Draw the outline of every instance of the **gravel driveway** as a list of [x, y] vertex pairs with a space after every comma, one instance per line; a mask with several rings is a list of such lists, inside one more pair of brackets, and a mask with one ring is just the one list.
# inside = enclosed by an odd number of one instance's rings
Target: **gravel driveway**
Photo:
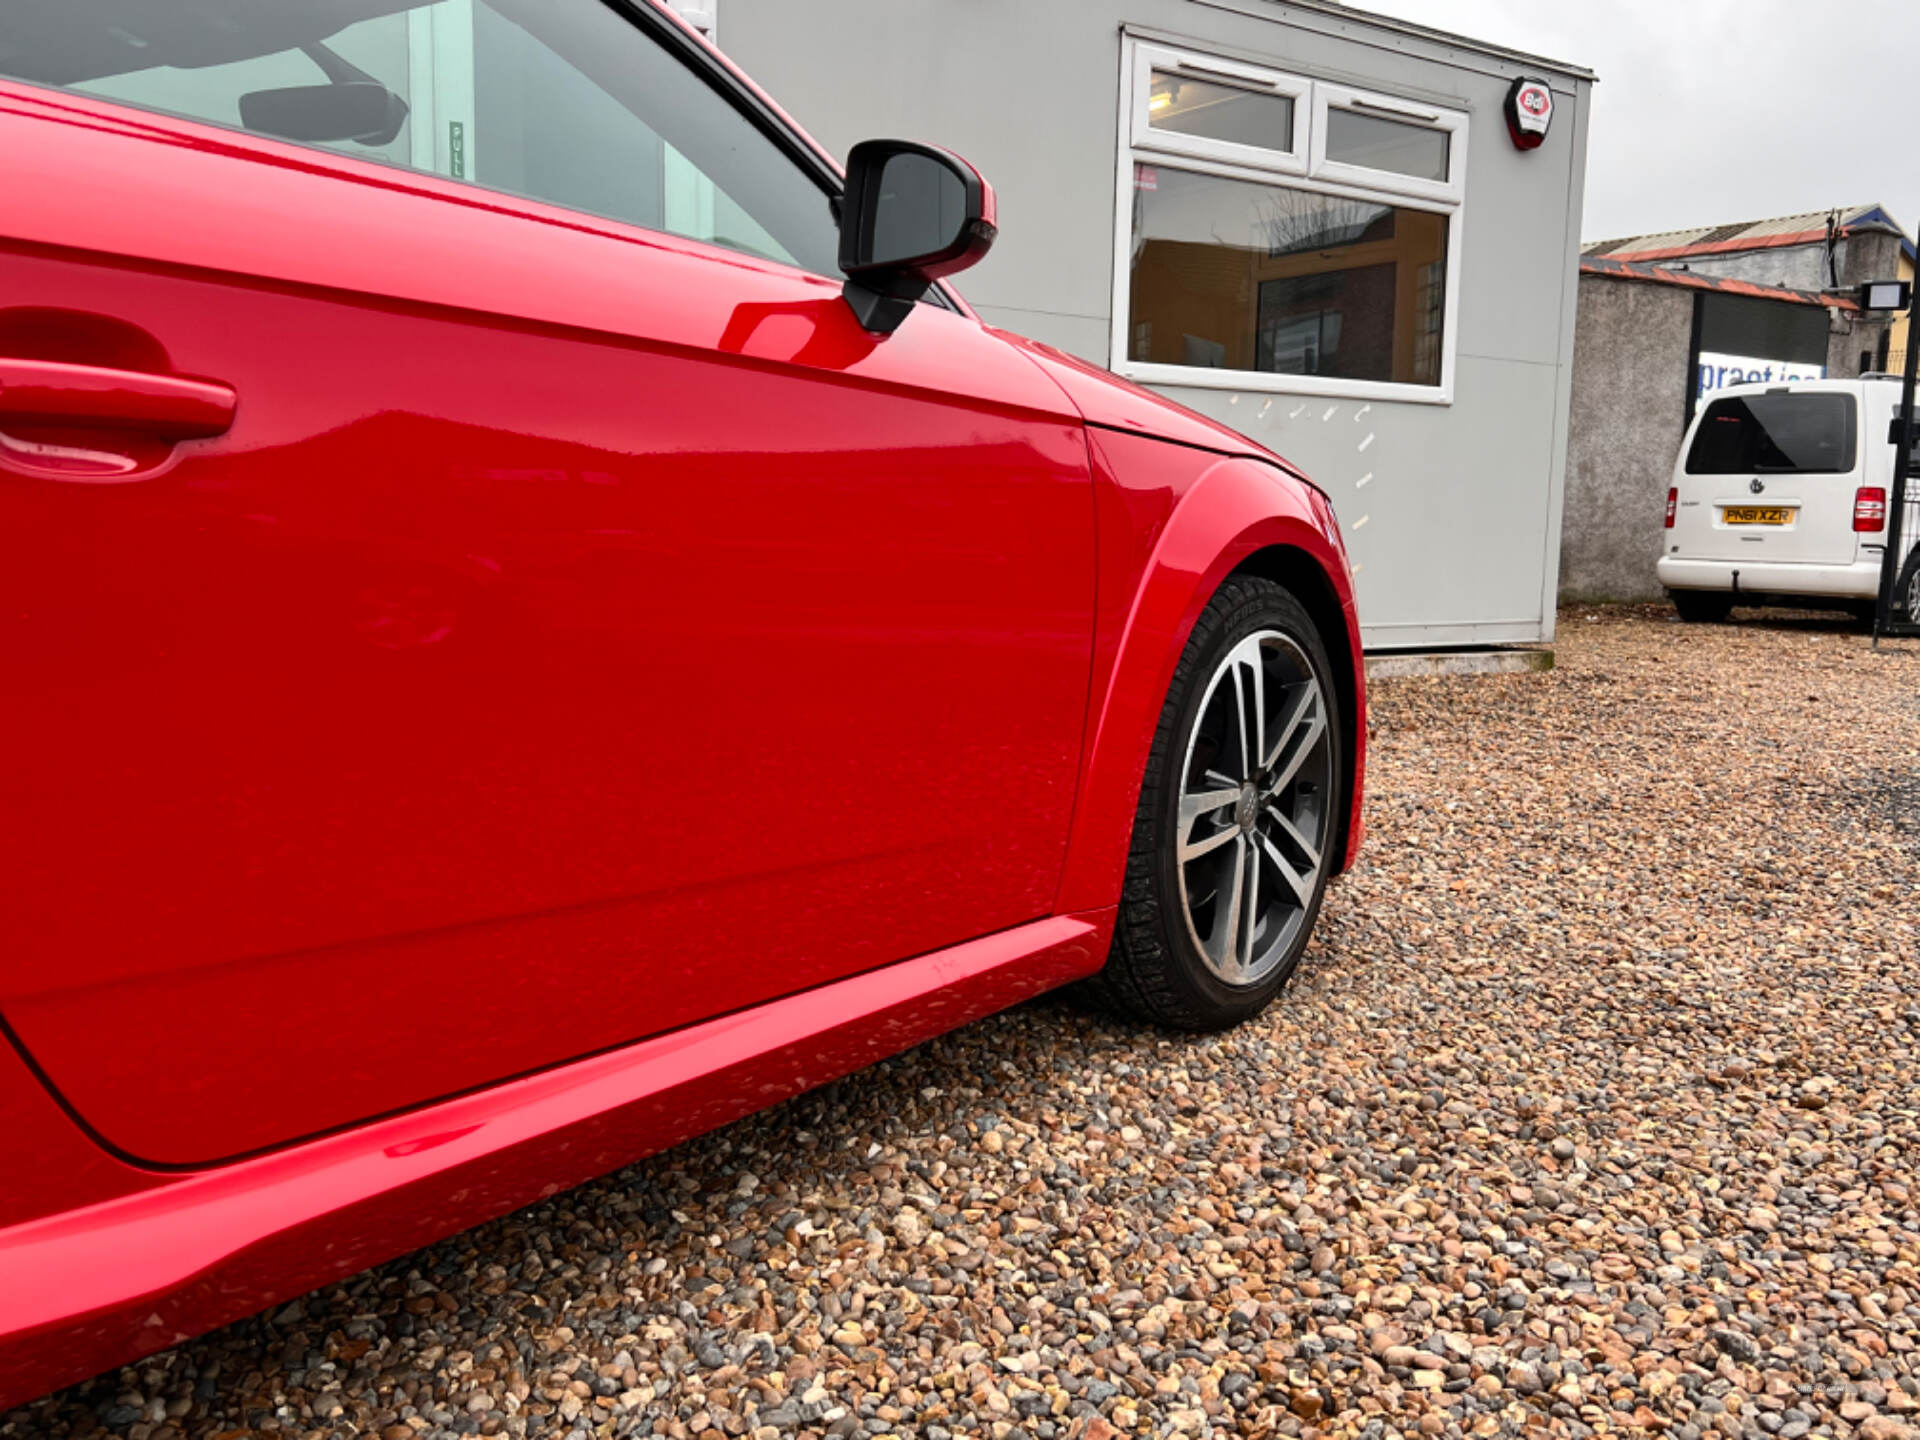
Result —
[[985, 1023], [659, 1158], [8, 1417], [0, 1436], [321, 1434], [785, 1436], [791, 1434], [1449, 1436], [1602, 1431], [1899, 1437], [1920, 1423], [1920, 1082], [1920, 768], [1920, 647], [1881, 653], [1824, 619], [1681, 628], [1660, 610], [1565, 614], [1557, 670], [1541, 676], [1392, 682], [1378, 686], [1369, 856], [1334, 896], [1308, 966], [1269, 1016], [1228, 1036], [1178, 1039], [1111, 1023], [1055, 998]]

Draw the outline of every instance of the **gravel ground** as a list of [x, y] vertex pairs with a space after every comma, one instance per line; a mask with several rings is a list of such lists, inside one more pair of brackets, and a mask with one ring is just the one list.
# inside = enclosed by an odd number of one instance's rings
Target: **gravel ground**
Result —
[[1198, 1434], [1346, 1436], [1639, 1433], [1920, 1438], [1920, 1219], [1912, 1190], [1920, 1147], [1920, 973], [1916, 973], [1920, 646], [1871, 656], [1866, 641], [1820, 618], [1685, 629], [1654, 609], [1564, 615], [1559, 670], [1542, 676], [1393, 682], [1377, 689], [1370, 853], [1330, 902], [1318, 942], [1291, 991], [1266, 1018], [1227, 1036], [1197, 1039], [1143, 1033], [1054, 998], [986, 1023], [626, 1171], [10, 1416], [0, 1436], [482, 1435], [703, 1437]]

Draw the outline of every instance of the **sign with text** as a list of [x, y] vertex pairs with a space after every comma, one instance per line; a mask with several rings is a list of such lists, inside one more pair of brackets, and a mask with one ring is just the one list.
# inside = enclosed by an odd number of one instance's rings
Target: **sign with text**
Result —
[[1515, 146], [1523, 151], [1537, 148], [1544, 143], [1550, 128], [1554, 105], [1551, 87], [1546, 81], [1527, 77], [1517, 77], [1510, 88], [1503, 108], [1511, 138]]
[[1826, 367], [1802, 363], [1703, 351], [1698, 356], [1695, 398], [1704, 398], [1733, 385], [1760, 383], [1778, 383], [1826, 378]]

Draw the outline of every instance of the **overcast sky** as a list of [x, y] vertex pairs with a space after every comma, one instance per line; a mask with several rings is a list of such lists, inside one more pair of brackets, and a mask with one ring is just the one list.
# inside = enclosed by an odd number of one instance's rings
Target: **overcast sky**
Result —
[[1444, 0], [1348, 0], [1356, 6], [1586, 67], [1596, 73], [1582, 239], [1592, 240], [1872, 203], [1882, 203], [1911, 236], [1920, 220], [1920, 125], [1912, 117], [1920, 114], [1920, 3], [1910, 0]]

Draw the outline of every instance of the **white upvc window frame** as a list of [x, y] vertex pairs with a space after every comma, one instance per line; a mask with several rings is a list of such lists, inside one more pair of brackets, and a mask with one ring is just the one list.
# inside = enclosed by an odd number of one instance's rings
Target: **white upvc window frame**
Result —
[[[1327, 181], [1389, 191], [1396, 195], [1461, 204], [1464, 200], [1467, 116], [1463, 113], [1320, 81], [1314, 85], [1310, 175]], [[1438, 181], [1328, 159], [1326, 152], [1328, 133], [1328, 111], [1336, 108], [1445, 133], [1448, 137], [1448, 178]]]
[[[1313, 103], [1311, 82], [1247, 64], [1184, 50], [1141, 42], [1134, 47], [1130, 132], [1133, 148], [1232, 164], [1244, 164], [1279, 173], [1305, 175], [1309, 166], [1308, 141]], [[1197, 80], [1291, 101], [1291, 133], [1287, 149], [1260, 147], [1162, 129], [1151, 124], [1152, 74], [1156, 70], [1176, 73]]]
[[[1451, 406], [1455, 391], [1470, 117], [1461, 111], [1295, 75], [1128, 33], [1121, 82], [1115, 209], [1110, 369], [1141, 384]], [[1133, 213], [1136, 168], [1142, 164], [1441, 214], [1448, 218], [1445, 286], [1439, 385], [1137, 362], [1130, 359]], [[1146, 122], [1152, 69], [1170, 69], [1168, 56], [1190, 61], [1194, 77], [1238, 84], [1247, 79], [1273, 82], [1271, 93], [1294, 97], [1294, 150], [1285, 153], [1154, 129]], [[1325, 160], [1325, 109], [1329, 104], [1364, 109], [1448, 131], [1449, 175], [1444, 183]]]

